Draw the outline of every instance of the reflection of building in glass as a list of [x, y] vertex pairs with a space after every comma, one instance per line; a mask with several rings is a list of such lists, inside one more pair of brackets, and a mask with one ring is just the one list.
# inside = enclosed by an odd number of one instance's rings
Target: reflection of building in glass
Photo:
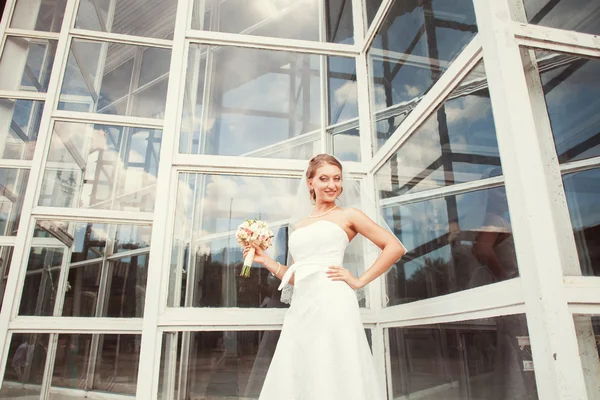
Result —
[[410, 251], [380, 281], [369, 286], [361, 310], [376, 363], [392, 399], [536, 399], [594, 398], [600, 386], [599, 336], [600, 216], [598, 211], [600, 158], [599, 3], [593, 0], [177, 0], [7, 0], [0, 26], [0, 338], [3, 347], [1, 398], [66, 398], [257, 399], [280, 333], [287, 305], [279, 302], [278, 280], [256, 265], [248, 279], [239, 278], [243, 254], [235, 239], [236, 228], [246, 217], [267, 220], [276, 235], [271, 255], [283, 264], [287, 261], [288, 218], [293, 192], [309, 157], [327, 151], [343, 159], [367, 196], [375, 196], [388, 224]]

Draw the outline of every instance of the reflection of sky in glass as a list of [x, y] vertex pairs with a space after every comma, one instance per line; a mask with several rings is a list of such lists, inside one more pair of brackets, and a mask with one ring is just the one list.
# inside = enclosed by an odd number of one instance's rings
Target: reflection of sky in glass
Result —
[[46, 167], [42, 188], [39, 200], [39, 205], [70, 207], [87, 207], [136, 211], [152, 211], [154, 207], [154, 196], [159, 154], [162, 132], [157, 130], [77, 123], [57, 122], [54, 127], [48, 160], [52, 165]]
[[577, 58], [565, 55], [553, 53], [543, 53], [538, 52], [537, 56], [541, 67], [551, 62], [556, 62], [558, 66], [541, 74], [545, 97], [560, 162], [575, 161], [600, 155], [600, 82], [598, 78], [600, 74], [600, 60]]
[[278, 178], [261, 178], [248, 176], [181, 174], [179, 188], [179, 209], [186, 213], [187, 217], [191, 219], [194, 205], [198, 203], [202, 205], [202, 219], [194, 223], [202, 223], [196, 229], [202, 235], [223, 233], [231, 230], [235, 231], [238, 225], [248, 218], [259, 218], [271, 223], [286, 220], [289, 216], [289, 206], [293, 201], [297, 183], [296, 179]]
[[0, 132], [0, 158], [9, 159], [32, 159], [34, 147], [37, 138], [39, 125], [43, 108], [43, 102], [24, 100], [4, 99], [0, 99], [0, 113], [4, 118], [3, 128]]
[[[463, 94], [459, 97], [449, 99], [423, 123], [402, 146], [396, 154], [376, 176], [383, 197], [387, 197], [485, 178], [501, 174], [500, 161], [490, 100], [483, 71], [483, 67], [481, 63], [459, 86], [458, 91]], [[398, 165], [391, 172], [392, 164]]]
[[[230, 155], [243, 155], [261, 157], [309, 158], [320, 141], [321, 113], [328, 109], [330, 124], [339, 123], [358, 117], [355, 59], [319, 56], [279, 51], [226, 47], [191, 45], [182, 120], [182, 130], [180, 138], [180, 151], [186, 153]], [[322, 60], [327, 60], [328, 85], [321, 86], [320, 76]], [[322, 104], [321, 91], [329, 90], [328, 104]]]
[[[376, 113], [377, 145], [381, 146], [416, 105], [420, 99], [433, 85], [471, 39], [477, 30], [472, 2], [468, 0], [457, 0], [450, 2], [433, 1], [430, 5], [422, 3], [395, 1], [369, 52], [372, 63], [373, 102]], [[398, 118], [378, 116], [381, 111], [403, 103], [407, 103], [390, 113]]]
[[596, 0], [559, 0], [555, 1], [543, 0], [524, 0], [524, 3], [528, 21], [531, 23], [550, 27], [576, 31], [585, 33], [596, 34], [600, 34], [600, 3]]
[[78, 10], [75, 26], [77, 28], [147, 37], [166, 38], [173, 32], [174, 28], [176, 8], [176, 0], [146, 0], [142, 1], [122, 0], [82, 0]]
[[[61, 90], [59, 109], [63, 110], [84, 111], [154, 118], [162, 118], [164, 114], [171, 49], [159, 49], [114, 43], [106, 44], [74, 39], [71, 46]], [[97, 76], [100, 72], [104, 75], [99, 81]], [[148, 80], [153, 80], [152, 84], [148, 86]], [[158, 56], [161, 62], [154, 62]], [[143, 85], [145, 90], [138, 91]], [[102, 60], [101, 66], [98, 60]]]
[[324, 5], [326, 18], [322, 24], [323, 34], [319, 24], [321, 0], [196, 0], [193, 13], [192, 28], [205, 30], [292, 39], [335, 42], [336, 43], [353, 44], [352, 7], [350, 0], [340, 0], [326, 1]]

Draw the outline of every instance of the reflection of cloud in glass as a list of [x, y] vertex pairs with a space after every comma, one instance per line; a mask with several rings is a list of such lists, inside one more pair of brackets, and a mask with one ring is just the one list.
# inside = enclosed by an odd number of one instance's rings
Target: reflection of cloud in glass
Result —
[[[148, 151], [150, 131], [139, 129], [127, 132], [123, 130], [134, 129], [111, 126], [95, 126], [77, 123], [57, 123], [54, 129], [44, 182], [43, 193], [52, 192], [54, 185], [63, 185], [64, 199], [40, 199], [40, 203], [45, 202], [53, 206], [88, 207], [138, 210], [138, 207], [144, 207], [143, 196], [149, 194], [153, 197], [156, 181], [160, 145], [155, 148], [154, 155], [149, 155]], [[120, 142], [130, 139], [126, 154], [121, 154]], [[153, 145], [160, 144], [160, 133], [154, 132], [156, 141]], [[59, 204], [66, 200], [70, 204]], [[94, 194], [99, 199], [93, 200]], [[145, 164], [142, 168], [139, 164]]]
[[[180, 180], [178, 191], [178, 209], [186, 212], [188, 219], [192, 217], [191, 210], [200, 204], [199, 210], [202, 214], [201, 226], [195, 228], [197, 234], [205, 235], [223, 233], [233, 229], [246, 218], [252, 218], [259, 217], [268, 222], [281, 222], [289, 217], [291, 205], [294, 199], [294, 183], [288, 179], [277, 178], [237, 177], [229, 175], [205, 175], [189, 174], [193, 177], [198, 176], [198, 180], [194, 179], [184, 181]], [[203, 180], [205, 184], [204, 194], [201, 189]]]

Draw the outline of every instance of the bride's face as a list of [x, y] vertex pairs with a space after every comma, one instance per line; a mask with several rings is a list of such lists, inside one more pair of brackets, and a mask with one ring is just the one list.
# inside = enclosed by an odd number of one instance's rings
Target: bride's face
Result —
[[317, 202], [334, 202], [337, 197], [341, 194], [342, 188], [342, 175], [341, 171], [337, 166], [329, 164], [325, 164], [320, 167], [317, 170], [314, 177], [308, 182], [310, 188], [314, 190]]

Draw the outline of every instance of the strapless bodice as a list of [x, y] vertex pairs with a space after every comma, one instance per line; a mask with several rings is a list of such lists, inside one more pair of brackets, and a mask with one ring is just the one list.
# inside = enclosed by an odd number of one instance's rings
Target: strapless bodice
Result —
[[290, 236], [289, 241], [289, 250], [294, 261], [293, 265], [286, 273], [282, 280], [280, 287], [281, 288], [287, 283], [293, 274], [295, 274], [295, 282], [311, 274], [325, 269], [332, 265], [336, 265], [341, 266], [344, 258], [344, 253], [349, 242], [347, 234], [340, 226], [333, 222], [325, 220], [318, 221], [294, 230]]

